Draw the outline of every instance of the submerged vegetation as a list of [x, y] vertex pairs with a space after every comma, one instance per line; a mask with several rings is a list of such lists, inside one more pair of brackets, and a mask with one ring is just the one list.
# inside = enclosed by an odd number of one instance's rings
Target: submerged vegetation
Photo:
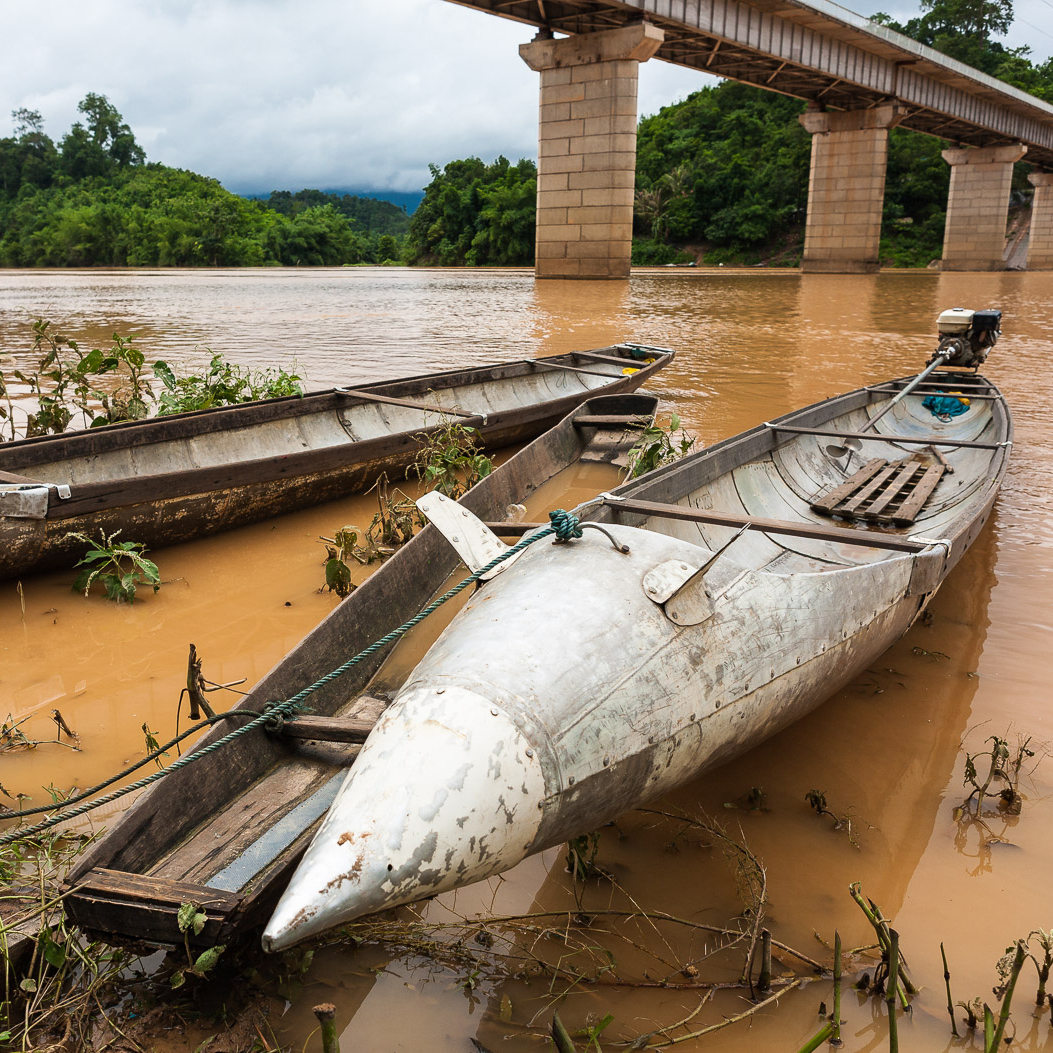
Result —
[[[145, 356], [136, 343], [136, 337], [114, 332], [110, 348], [82, 350], [77, 340], [61, 334], [50, 321], [38, 317], [33, 324], [32, 354], [39, 356], [34, 368], [5, 367], [0, 362], [0, 441], [62, 433], [72, 425], [90, 428], [161, 415], [226, 406], [257, 399], [302, 395], [301, 376], [278, 367], [254, 369], [225, 361], [223, 354], [215, 354], [203, 374], [179, 374], [161, 359], [152, 364], [152, 377], [146, 373]], [[16, 407], [21, 408], [23, 421], [17, 421]]]
[[107, 597], [115, 602], [133, 604], [139, 586], [148, 585], [156, 592], [162, 587], [157, 565], [145, 556], [147, 550], [144, 544], [128, 540], [117, 541], [120, 530], [108, 536], [100, 528], [98, 541], [94, 541], [83, 533], [72, 532], [67, 537], [79, 541], [89, 548], [76, 566], [83, 568], [72, 585], [73, 591], [82, 591], [86, 598], [95, 583], [101, 584]]

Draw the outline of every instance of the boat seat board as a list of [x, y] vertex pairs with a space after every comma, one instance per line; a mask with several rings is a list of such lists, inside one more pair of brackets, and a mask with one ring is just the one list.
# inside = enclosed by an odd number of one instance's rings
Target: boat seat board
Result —
[[478, 417], [480, 414], [451, 407], [445, 407], [402, 398], [391, 397], [382, 394], [355, 389], [336, 388], [336, 393], [342, 397], [354, 397], [378, 403], [420, 410], [424, 412], [444, 414], [466, 418]]
[[943, 475], [946, 468], [941, 464], [931, 465], [913, 458], [891, 461], [875, 457], [841, 484], [811, 503], [812, 510], [824, 515], [851, 520], [865, 520], [897, 526], [905, 526], [913, 523]]
[[178, 913], [182, 903], [194, 903], [206, 916], [204, 927], [197, 938], [198, 942], [212, 943], [220, 939], [224, 923], [240, 904], [241, 898], [233, 893], [183, 881], [177, 881], [96, 867], [78, 881], [73, 895], [67, 897], [68, 909], [78, 923], [86, 929], [100, 931], [121, 931], [115, 920], [124, 912], [134, 912], [137, 918], [136, 931], [142, 939], [174, 944], [181, 943], [183, 938], [178, 926]]
[[641, 500], [616, 498], [604, 502], [612, 511], [660, 517], [664, 516], [696, 522], [735, 527], [746, 526], [762, 532], [824, 539], [840, 543], [861, 545], [898, 551], [919, 552], [928, 547], [927, 543], [905, 537], [837, 528], [827, 528], [803, 522], [796, 522], [698, 509], [676, 504], [665, 504]]
[[588, 427], [605, 428], [645, 428], [651, 423], [647, 419], [627, 415], [605, 414], [583, 414], [574, 418], [573, 423], [576, 428]]
[[803, 428], [771, 423], [766, 425], [776, 431], [844, 439], [848, 438], [925, 446], [941, 446], [995, 450], [1006, 444], [995, 442], [982, 442], [958, 439], [936, 435], [915, 436], [887, 434], [875, 431], [847, 431], [828, 429]]

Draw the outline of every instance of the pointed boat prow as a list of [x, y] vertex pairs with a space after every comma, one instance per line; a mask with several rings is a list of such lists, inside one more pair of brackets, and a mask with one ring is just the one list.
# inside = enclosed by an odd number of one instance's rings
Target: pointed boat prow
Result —
[[537, 756], [511, 718], [480, 695], [455, 686], [431, 685], [406, 692], [375, 727], [280, 901], [261, 939], [266, 952], [280, 951], [308, 937], [370, 913], [423, 899], [509, 868], [528, 854], [540, 821], [545, 782]]

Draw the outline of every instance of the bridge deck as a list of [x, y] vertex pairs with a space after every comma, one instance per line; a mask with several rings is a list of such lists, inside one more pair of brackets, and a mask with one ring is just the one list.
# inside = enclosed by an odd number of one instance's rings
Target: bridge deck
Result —
[[1028, 146], [1027, 161], [1053, 170], [1053, 106], [969, 67], [826, 0], [559, 0], [452, 0], [467, 6], [559, 33], [576, 34], [620, 27], [646, 18], [665, 31], [665, 41], [655, 57], [839, 109], [860, 109], [892, 101], [900, 102], [908, 113], [902, 125], [965, 145], [987, 146], [1018, 141]]

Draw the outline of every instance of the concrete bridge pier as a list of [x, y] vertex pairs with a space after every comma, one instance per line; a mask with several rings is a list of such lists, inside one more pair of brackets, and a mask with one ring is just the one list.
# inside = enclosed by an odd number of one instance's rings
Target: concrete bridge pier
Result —
[[520, 47], [520, 55], [530, 68], [540, 73], [539, 146], [535, 276], [539, 278], [622, 279], [629, 277], [635, 176], [638, 67], [656, 52], [664, 39], [664, 31], [644, 21], [620, 28], [556, 39], [538, 38]]
[[1028, 177], [1030, 183], [1035, 188], [1032, 208], [1027, 263], [1028, 270], [1053, 270], [1053, 172], [1033, 172]]
[[996, 271], [1005, 269], [1004, 252], [1013, 164], [1024, 156], [1028, 148], [1021, 144], [990, 147], [950, 149], [942, 152], [942, 157], [951, 167], [951, 175], [941, 269], [961, 271]]
[[871, 273], [879, 269], [879, 249], [888, 146], [888, 131], [903, 119], [904, 113], [893, 103], [867, 109], [831, 112], [809, 110], [799, 118], [802, 125], [812, 136], [810, 175], [804, 251], [800, 267], [803, 272], [836, 273]]

